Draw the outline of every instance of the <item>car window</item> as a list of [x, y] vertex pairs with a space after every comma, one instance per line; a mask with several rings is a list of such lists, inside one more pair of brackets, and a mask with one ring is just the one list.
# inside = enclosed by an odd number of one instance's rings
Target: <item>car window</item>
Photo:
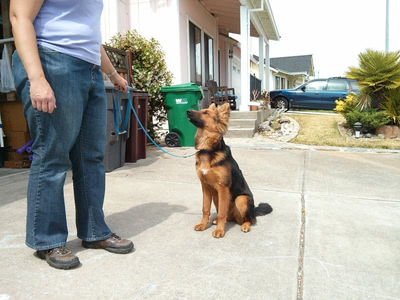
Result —
[[346, 80], [342, 79], [329, 79], [328, 83], [327, 90], [334, 91], [346, 91], [347, 89], [347, 85]]
[[359, 91], [359, 87], [356, 81], [349, 81], [351, 86], [352, 91]]
[[313, 81], [305, 85], [305, 90], [308, 91], [319, 90], [323, 90], [326, 84], [326, 80], [315, 80], [317, 81]]

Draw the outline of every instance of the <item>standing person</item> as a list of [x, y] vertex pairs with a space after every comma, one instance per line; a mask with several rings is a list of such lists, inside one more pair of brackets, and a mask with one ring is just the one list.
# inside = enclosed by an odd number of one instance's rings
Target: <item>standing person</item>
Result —
[[122, 239], [111, 231], [105, 222], [103, 208], [105, 185], [105, 168], [102, 162], [104, 155], [106, 139], [106, 96], [101, 70], [106, 73], [116, 88], [127, 92], [127, 82], [115, 70], [101, 45], [100, 20], [103, 4], [103, 0], [38, 0], [34, 1], [18, 0], [10, 0], [10, 15], [16, 48], [13, 57], [13, 69], [16, 88], [24, 107], [24, 114], [27, 119], [33, 143], [33, 160], [30, 171], [27, 196], [27, 204], [26, 244], [37, 251], [37, 256], [45, 260], [53, 267], [63, 269], [74, 268], [80, 264], [79, 260], [70, 250], [65, 247], [68, 234], [63, 189], [67, 172], [72, 168], [75, 200], [77, 234], [85, 248], [105, 249], [111, 252], [124, 254], [130, 252], [134, 247], [131, 241]]

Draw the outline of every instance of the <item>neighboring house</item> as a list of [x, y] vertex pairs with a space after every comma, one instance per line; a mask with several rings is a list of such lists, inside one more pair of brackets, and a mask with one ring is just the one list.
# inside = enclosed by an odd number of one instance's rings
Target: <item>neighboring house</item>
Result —
[[[294, 88], [308, 81], [309, 81], [310, 77], [315, 76], [314, 71], [314, 67], [312, 55], [302, 55], [300, 56], [293, 56], [273, 58], [270, 59], [270, 90], [283, 89], [287, 89]], [[253, 55], [251, 60], [252, 64], [252, 74], [254, 74], [259, 78], [258, 72], [256, 72], [258, 68], [259, 62], [259, 56]]]
[[293, 88], [298, 86], [308, 81], [310, 77], [315, 75], [314, 72], [314, 67], [312, 55], [302, 55], [300, 56], [294, 56], [271, 58], [270, 61], [271, 70], [273, 75], [273, 83], [274, 89], [284, 89]]
[[[118, 32], [123, 32], [134, 29], [147, 38], [153, 37], [159, 41], [165, 53], [168, 66], [174, 75], [174, 84], [190, 82], [194, 82], [204, 87], [207, 80], [214, 80], [220, 85], [235, 87], [235, 92], [239, 96], [240, 110], [249, 110], [250, 92], [249, 76], [250, 78], [249, 41], [250, 36], [259, 38], [259, 57], [266, 58], [266, 64], [269, 64], [269, 40], [279, 40], [279, 35], [268, 0], [129, 0], [104, 0], [104, 9], [102, 21], [103, 42], [107, 41]], [[228, 36], [231, 33], [241, 34], [240, 42]], [[265, 77], [270, 81], [268, 72]]]

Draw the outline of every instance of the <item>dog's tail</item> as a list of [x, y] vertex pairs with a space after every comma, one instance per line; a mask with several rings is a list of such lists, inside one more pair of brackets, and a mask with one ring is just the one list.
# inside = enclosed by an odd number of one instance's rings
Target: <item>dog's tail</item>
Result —
[[268, 214], [272, 212], [273, 210], [273, 208], [267, 203], [261, 203], [256, 207], [255, 208], [255, 212], [256, 216], [263, 216]]

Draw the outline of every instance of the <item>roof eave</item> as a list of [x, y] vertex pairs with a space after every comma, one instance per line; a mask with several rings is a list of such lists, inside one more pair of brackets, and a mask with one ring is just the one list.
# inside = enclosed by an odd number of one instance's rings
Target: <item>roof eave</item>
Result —
[[256, 9], [261, 7], [261, 1], [263, 1], [263, 11], [257, 11], [251, 14], [252, 22], [258, 33], [263, 36], [267, 40], [272, 40], [279, 41], [280, 37], [274, 17], [272, 11], [272, 9], [268, 1], [264, 0], [260, 0], [258, 7], [254, 2], [259, 2], [256, 0], [240, 0], [241, 5], [247, 5], [251, 9]]

